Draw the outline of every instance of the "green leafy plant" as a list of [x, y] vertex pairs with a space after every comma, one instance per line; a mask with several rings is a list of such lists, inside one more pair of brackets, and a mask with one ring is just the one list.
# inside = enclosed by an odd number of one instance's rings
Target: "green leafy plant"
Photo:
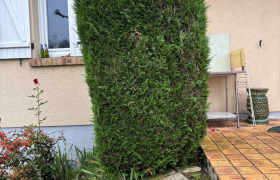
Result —
[[68, 156], [70, 153], [72, 149], [73, 145], [70, 147], [68, 152], [66, 152], [66, 145], [64, 150], [65, 152], [66, 153], [62, 153], [60, 148], [58, 144], [58, 152], [56, 155], [55, 163], [57, 172], [59, 174], [58, 179], [63, 180], [75, 180], [73, 179], [79, 178], [83, 176], [83, 174], [77, 167], [78, 162], [76, 161], [73, 162], [75, 163], [74, 165], [68, 160]]
[[200, 179], [201, 177], [201, 173], [196, 173], [198, 174], [192, 174], [192, 177], [195, 179]]
[[80, 170], [85, 174], [87, 178], [94, 179], [100, 179], [107, 180], [105, 179], [112, 180], [124, 180], [128, 179], [132, 180], [143, 179], [143, 175], [138, 174], [140, 173], [135, 172], [133, 168], [131, 170], [130, 174], [121, 173], [117, 168], [112, 172], [112, 171], [106, 171], [102, 170], [106, 168], [103, 167], [102, 169], [102, 165], [99, 160], [95, 153], [94, 148], [90, 151], [86, 151], [85, 149], [81, 150], [75, 147], [76, 153], [77, 156], [80, 163]]
[[[142, 174], [139, 179], [139, 174], [135, 172], [133, 168], [132, 168], [130, 173], [129, 180], [136, 180], [140, 179], [143, 180], [144, 179]], [[124, 173], [120, 173], [119, 171], [119, 178], [120, 176], [119, 180], [127, 180], [127, 178], [125, 174]]]
[[174, 167], [187, 164], [195, 158], [201, 140], [206, 132], [206, 119], [208, 90], [207, 83], [207, 67], [209, 63], [208, 55], [209, 51], [206, 33], [207, 22], [206, 13], [207, 8], [204, 0], [153, 0], [149, 1], [143, 0], [136, 1], [126, 0], [111, 1], [97, 0], [75, 0], [75, 9], [77, 16], [78, 33], [82, 44], [82, 50], [86, 71], [86, 79], [93, 106], [96, 153], [105, 169], [113, 171], [117, 168], [122, 172], [128, 174], [133, 166], [136, 172], [153, 174], [157, 171], [161, 171], [168, 167]]
[[115, 174], [113, 173], [107, 172], [103, 170], [102, 171], [101, 165], [94, 151], [94, 149], [91, 150], [93, 151], [86, 151], [85, 149], [81, 150], [75, 147], [76, 154], [80, 163], [80, 167], [81, 171], [85, 174], [87, 178], [96, 179], [106, 179], [110, 177], [114, 177]]

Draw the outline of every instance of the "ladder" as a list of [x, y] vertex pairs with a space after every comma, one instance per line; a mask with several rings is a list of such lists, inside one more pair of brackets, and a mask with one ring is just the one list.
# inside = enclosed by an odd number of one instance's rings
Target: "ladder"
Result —
[[[237, 108], [241, 107], [242, 110], [246, 112], [246, 115], [252, 117], [253, 126], [256, 126], [255, 114], [254, 113], [254, 108], [252, 100], [250, 85], [248, 71], [248, 66], [246, 62], [245, 64], [245, 73], [239, 74], [240, 76], [238, 78], [237, 82], [236, 91], [238, 99], [245, 99], [245, 98], [240, 97], [242, 96], [242, 93], [238, 90], [245, 87], [246, 91], [247, 89], [249, 99], [250, 107], [245, 106], [245, 108], [239, 105], [239, 101], [238, 100]], [[239, 115], [238, 117], [238, 128], [239, 126]], [[247, 97], [246, 99], [246, 104], [247, 104]], [[242, 71], [244, 68], [244, 67], [242, 67]], [[247, 92], [245, 95], [247, 96]], [[240, 112], [242, 111], [237, 110]]]

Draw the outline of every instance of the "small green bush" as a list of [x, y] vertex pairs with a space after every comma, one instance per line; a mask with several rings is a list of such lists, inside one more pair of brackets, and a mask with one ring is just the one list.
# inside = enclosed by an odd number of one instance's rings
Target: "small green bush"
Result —
[[75, 8], [77, 16], [78, 33], [82, 44], [82, 49], [86, 70], [86, 81], [89, 87], [89, 93], [92, 99], [94, 117], [95, 143], [98, 155], [102, 163], [112, 170], [118, 169], [122, 172], [129, 172], [132, 167], [137, 171], [153, 172], [164, 169], [168, 166], [176, 166], [187, 163], [194, 158], [200, 141], [205, 136], [208, 89], [207, 91], [207, 67], [209, 62], [208, 55], [209, 51], [206, 33], [207, 22], [206, 13], [206, 6], [204, 0], [117, 0], [113, 1], [105, 0], [75, 0]]

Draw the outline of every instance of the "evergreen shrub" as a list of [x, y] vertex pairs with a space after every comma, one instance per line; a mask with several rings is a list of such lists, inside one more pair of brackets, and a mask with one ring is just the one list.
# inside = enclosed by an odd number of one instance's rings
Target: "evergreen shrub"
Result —
[[92, 99], [94, 117], [95, 143], [98, 155], [104, 165], [111, 170], [118, 168], [121, 172], [128, 171], [133, 167], [137, 171], [153, 172], [188, 163], [195, 157], [199, 144], [206, 132], [206, 117], [208, 92], [207, 79], [207, 67], [209, 63], [208, 55], [209, 51], [206, 33], [207, 23], [206, 11], [207, 7], [204, 0], [110, 0], [75, 0], [75, 9], [77, 16], [78, 33], [82, 44], [82, 50], [86, 71], [86, 81], [89, 87], [89, 93]]

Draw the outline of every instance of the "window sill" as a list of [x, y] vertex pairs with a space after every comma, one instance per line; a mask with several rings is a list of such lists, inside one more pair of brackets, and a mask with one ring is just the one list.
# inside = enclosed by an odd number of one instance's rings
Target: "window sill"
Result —
[[72, 57], [59, 57], [45, 58], [29, 59], [29, 65], [32, 67], [52, 66], [61, 66], [78, 65], [84, 65], [83, 58], [78, 56], [74, 56]]

